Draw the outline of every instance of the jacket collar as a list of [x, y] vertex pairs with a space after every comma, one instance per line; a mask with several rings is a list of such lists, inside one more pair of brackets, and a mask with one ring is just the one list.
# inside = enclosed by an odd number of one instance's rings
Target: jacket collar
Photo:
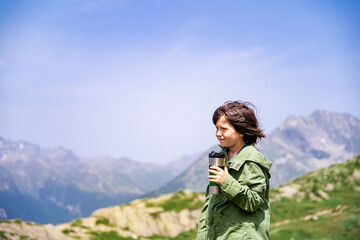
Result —
[[[230, 164], [229, 168], [233, 168], [234, 169], [239, 170], [242, 165], [247, 161], [251, 161], [256, 163], [262, 167], [269, 171], [272, 164], [269, 160], [265, 158], [261, 152], [253, 145], [247, 145], [234, 157], [230, 163]], [[219, 145], [223, 152], [225, 152], [227, 162], [229, 161], [227, 153], [227, 148], [225, 148], [220, 145]]]

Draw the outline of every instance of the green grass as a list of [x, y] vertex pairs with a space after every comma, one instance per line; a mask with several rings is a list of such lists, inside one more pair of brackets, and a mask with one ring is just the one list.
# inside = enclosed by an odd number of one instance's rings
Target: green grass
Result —
[[95, 224], [97, 225], [101, 225], [100, 224], [112, 227], [116, 226], [113, 224], [111, 224], [109, 219], [104, 217], [98, 217], [98, 219], [97, 219]]
[[360, 221], [359, 216], [353, 216], [353, 209], [348, 209], [339, 214], [332, 214], [324, 215], [320, 216], [317, 220], [307, 220], [309, 221], [302, 220], [296, 221], [277, 227], [271, 228], [270, 233], [271, 239], [278, 240], [288, 240], [292, 238], [297, 239], [334, 239], [338, 240], [343, 239], [351, 239], [353, 240], [360, 239]]
[[360, 235], [360, 215], [356, 215], [348, 218], [342, 221], [341, 224], [345, 231], [346, 232], [349, 234], [358, 234], [359, 237]]
[[73, 221], [70, 225], [72, 227], [82, 227], [83, 226], [82, 219], [77, 219]]
[[77, 227], [85, 229], [90, 230], [90, 228], [86, 226], [83, 225], [82, 219], [77, 219], [73, 221], [70, 225], [72, 227]]
[[[16, 234], [3, 231], [0, 231], [0, 239], [3, 240], [8, 240], [13, 239], [13, 237], [16, 237], [16, 239], [23, 240], [38, 240], [35, 238], [30, 238], [29, 236], [25, 236], [25, 235], [20, 236]], [[6, 234], [8, 234], [12, 237], [11, 238], [8, 238]]]
[[36, 240], [38, 239], [27, 237], [29, 236], [20, 236], [20, 239], [18, 240]]
[[192, 230], [184, 232], [183, 232], [177, 236], [173, 238], [169, 238], [172, 240], [185, 240], [196, 239], [197, 231], [197, 229], [192, 229]]
[[40, 226], [42, 225], [32, 222], [26, 222], [25, 221], [26, 225], [33, 226]]
[[90, 240], [135, 240], [132, 238], [119, 236], [117, 232], [116, 231], [102, 232], [97, 232], [93, 231], [89, 233], [91, 234]]
[[0, 239], [4, 239], [5, 240], [10, 239], [6, 236], [6, 232], [2, 231], [0, 231]]
[[67, 235], [71, 233], [75, 233], [75, 231], [71, 229], [65, 229], [61, 232], [66, 235]]
[[17, 224], [21, 224], [23, 222], [19, 219], [15, 219], [13, 222]]
[[189, 240], [196, 239], [197, 231], [197, 229], [192, 229], [188, 231], [186, 231], [181, 233], [175, 237], [170, 237], [155, 235], [146, 238], [149, 238], [147, 239], [160, 240], [164, 239], [169, 240]]
[[163, 209], [163, 211], [150, 214], [154, 217], [156, 217], [162, 212], [167, 212], [172, 211], [179, 212], [184, 209], [193, 210], [197, 209], [202, 208], [204, 202], [198, 197], [202, 194], [200, 193], [192, 193], [188, 194], [186, 193], [182, 190], [181, 190], [175, 194], [169, 199], [158, 203], [146, 202], [146, 206], [149, 207], [159, 207]]

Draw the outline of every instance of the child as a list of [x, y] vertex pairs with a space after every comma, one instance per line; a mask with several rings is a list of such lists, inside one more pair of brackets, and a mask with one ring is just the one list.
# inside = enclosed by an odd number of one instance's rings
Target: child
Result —
[[227, 164], [224, 170], [216, 166], [212, 166], [209, 172], [215, 174], [208, 176], [210, 182], [214, 182], [218, 184], [222, 194], [209, 194], [209, 188], [207, 188], [206, 195], [206, 200], [200, 216], [197, 236], [197, 240], [207, 239], [212, 240], [219, 240], [232, 239], [236, 240], [251, 239], [269, 239], [270, 212], [269, 191], [269, 183], [271, 162], [265, 158], [259, 150], [254, 146], [258, 140], [266, 136], [259, 127], [257, 119], [250, 103], [238, 101], [228, 102], [216, 109], [213, 115], [213, 122], [216, 127], [216, 136], [222, 149], [226, 155]]

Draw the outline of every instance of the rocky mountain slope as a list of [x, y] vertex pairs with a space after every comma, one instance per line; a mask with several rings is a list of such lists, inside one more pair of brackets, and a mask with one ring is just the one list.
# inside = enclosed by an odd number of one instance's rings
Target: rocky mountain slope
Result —
[[[316, 111], [309, 116], [294, 116], [290, 117], [273, 132], [260, 142], [257, 146], [273, 164], [271, 168], [271, 177], [270, 181], [272, 188], [285, 183], [307, 172], [337, 163], [342, 162], [360, 153], [360, 120], [351, 115], [325, 111]], [[195, 191], [205, 191], [208, 181], [207, 177], [208, 159], [208, 153], [219, 148], [215, 146], [203, 154], [197, 161], [176, 178], [157, 190], [144, 196], [153, 196], [166, 193], [175, 192], [181, 189], [189, 189]]]
[[[0, 213], [0, 219], [18, 218], [35, 221], [39, 223], [56, 223], [65, 222], [78, 217], [88, 216], [96, 209], [126, 202], [158, 187], [171, 179], [192, 160], [192, 156], [185, 156], [168, 165], [160, 165], [141, 163], [126, 158], [116, 159], [108, 157], [102, 157], [91, 159], [81, 159], [65, 148], [43, 149], [33, 144], [22, 141], [11, 142], [0, 137]], [[177, 164], [181, 160], [181, 165]]]
[[294, 116], [290, 117], [282, 124], [265, 140], [259, 144], [259, 148], [273, 163], [271, 171], [272, 175], [272, 186], [277, 186], [305, 173], [317, 169], [328, 166], [332, 164], [342, 162], [360, 153], [360, 120], [357, 118], [348, 114], [341, 114], [333, 112], [323, 111], [317, 111], [308, 116]]
[[[273, 240], [304, 239], [359, 239], [360, 233], [360, 176], [360, 154], [344, 163], [336, 164], [326, 168], [311, 172], [280, 187], [272, 189], [270, 193], [271, 203], [271, 224], [270, 235]], [[157, 239], [182, 240], [189, 239], [195, 239], [196, 233], [196, 226], [204, 198], [201, 193], [194, 193], [187, 191], [181, 191], [175, 194], [168, 194], [153, 198], [136, 200], [126, 204], [97, 210], [90, 217], [76, 220], [72, 222], [55, 226], [51, 225], [40, 225], [29, 222], [24, 222], [19, 220], [5, 221], [0, 221], [0, 239], [40, 239], [44, 240], [67, 239], [118, 239], [127, 240], [140, 239], [144, 240]]]

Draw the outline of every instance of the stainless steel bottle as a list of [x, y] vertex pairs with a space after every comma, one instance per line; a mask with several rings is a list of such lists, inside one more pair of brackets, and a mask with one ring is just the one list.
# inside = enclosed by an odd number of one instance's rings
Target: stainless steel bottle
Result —
[[[223, 169], [224, 169], [225, 165], [225, 153], [223, 152], [218, 153], [214, 151], [213, 151], [209, 153], [209, 168], [212, 166], [217, 166]], [[220, 190], [219, 185], [213, 182], [210, 182], [209, 185], [209, 193], [212, 194], [220, 194]], [[209, 173], [210, 175], [214, 175], [215, 174]]]

